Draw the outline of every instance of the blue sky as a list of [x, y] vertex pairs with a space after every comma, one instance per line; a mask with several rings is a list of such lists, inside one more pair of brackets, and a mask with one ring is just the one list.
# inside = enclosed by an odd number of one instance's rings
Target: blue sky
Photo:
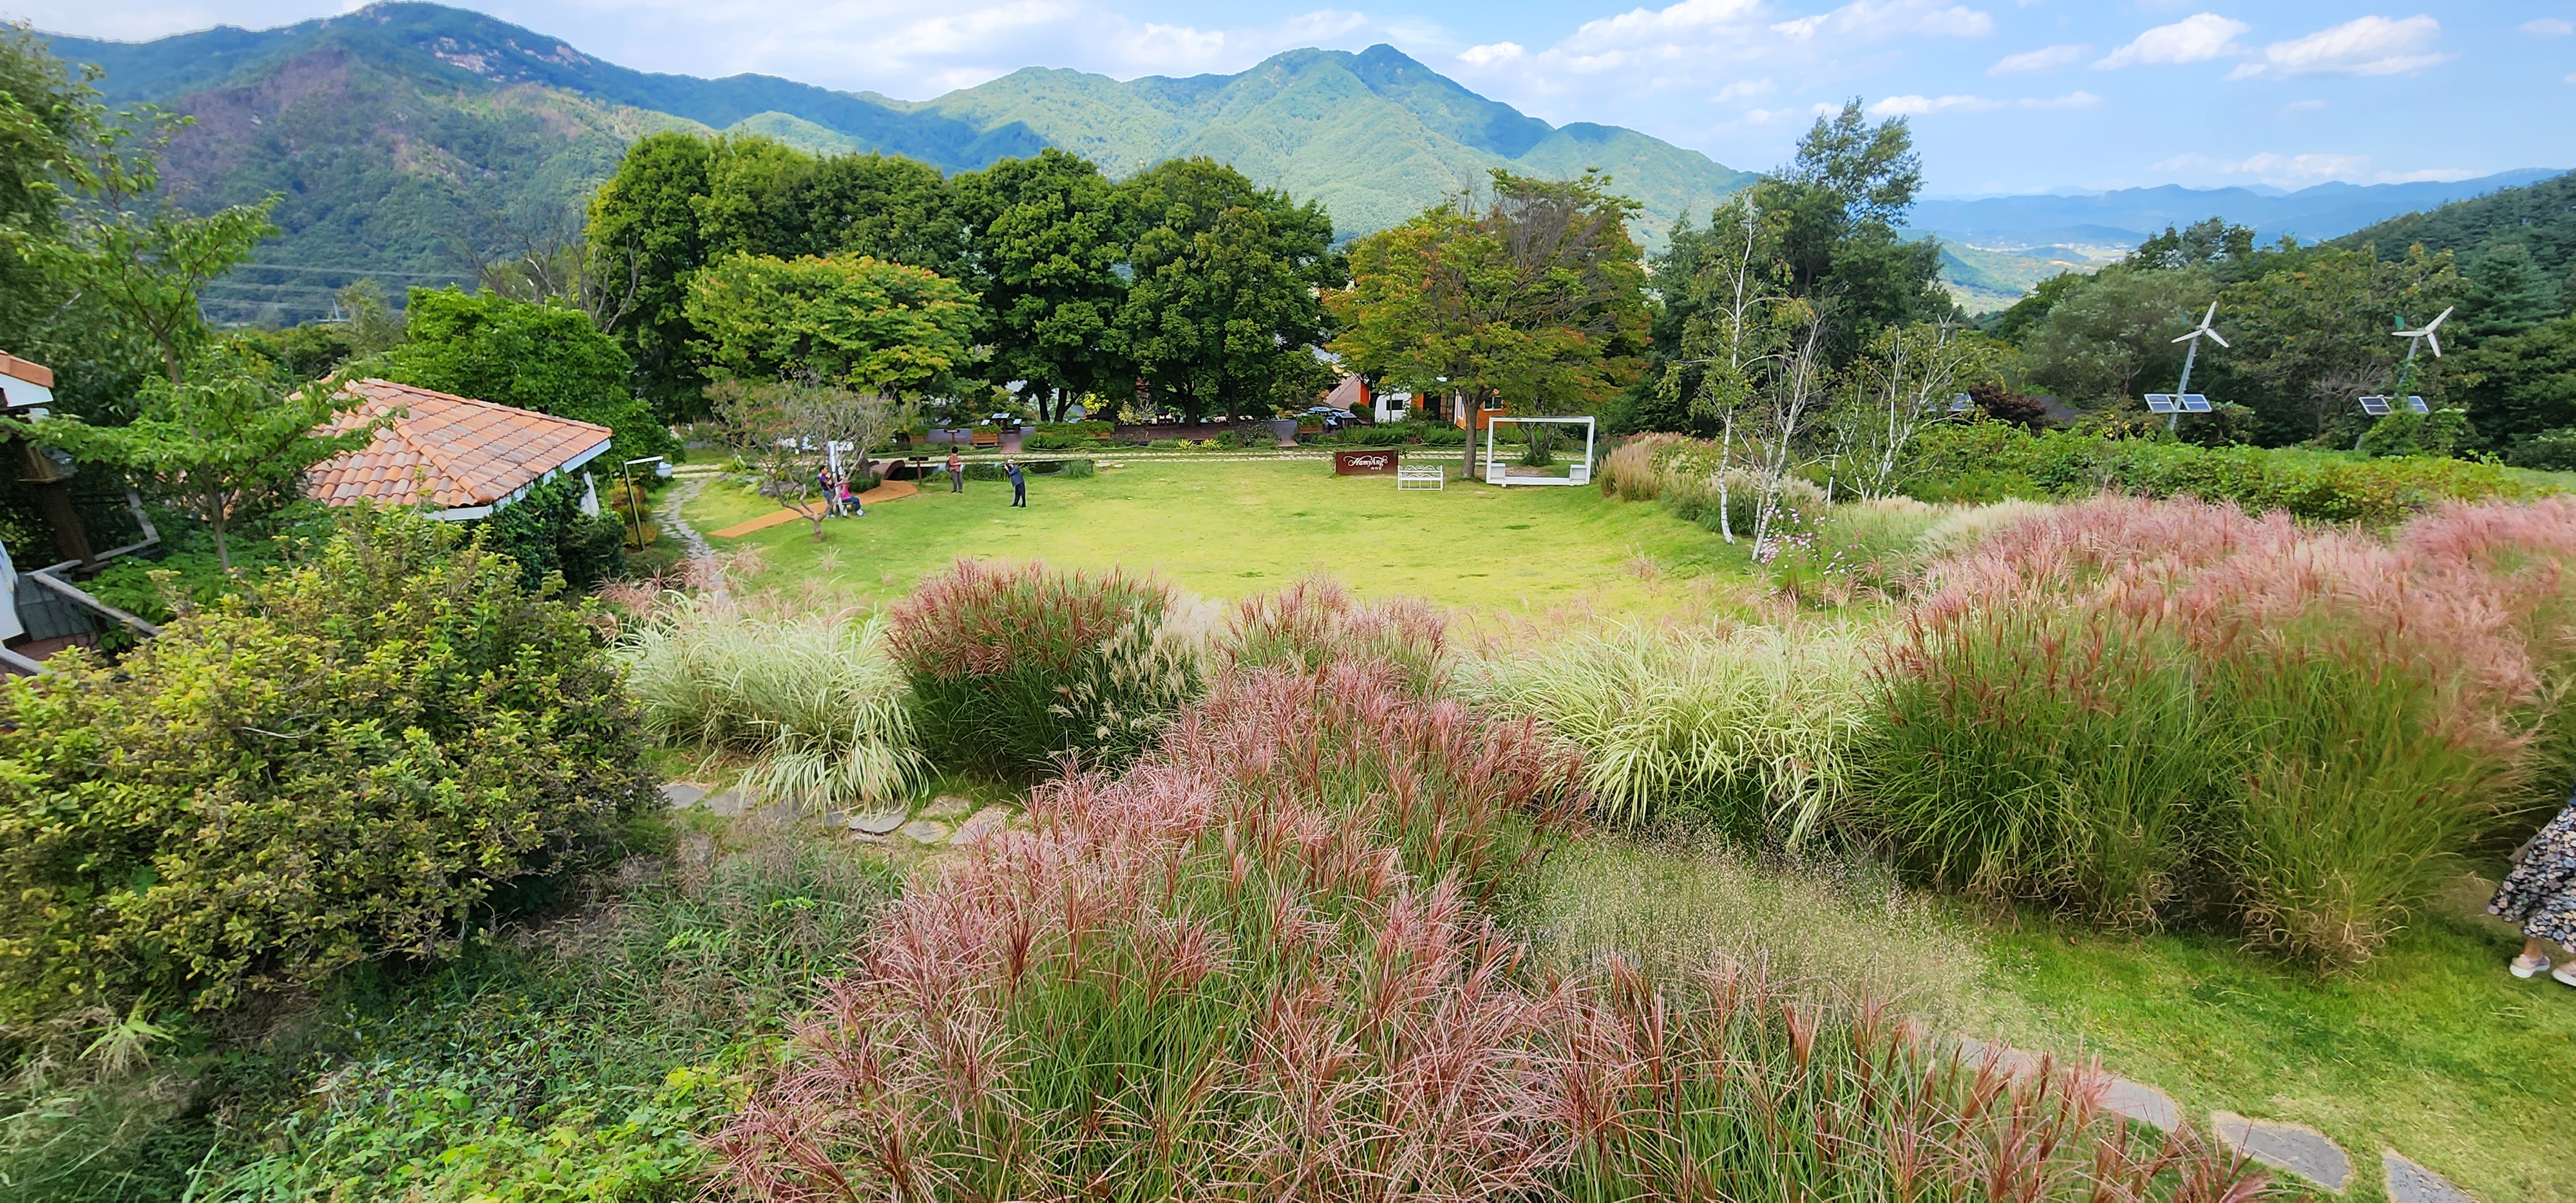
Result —
[[[1520, 0], [1405, 0], [1386, 8], [1193, 0], [485, 0], [472, 6], [634, 68], [708, 75], [753, 71], [918, 100], [1035, 64], [1127, 77], [1238, 71], [1283, 48], [1357, 48], [1386, 41], [1474, 89], [1554, 122], [1585, 120], [1633, 127], [1748, 169], [1780, 163], [1818, 108], [1858, 95], [1877, 113], [1911, 116], [1934, 194], [1957, 195], [2161, 184], [2279, 186], [2465, 177], [2518, 167], [2576, 167], [2576, 0], [2390, 6], [2317, 0], [2254, 3], [2040, 0], [1684, 0], [1661, 8]], [[0, 0], [0, 10], [52, 31], [134, 39], [225, 23], [263, 27], [357, 7], [319, 0]]]

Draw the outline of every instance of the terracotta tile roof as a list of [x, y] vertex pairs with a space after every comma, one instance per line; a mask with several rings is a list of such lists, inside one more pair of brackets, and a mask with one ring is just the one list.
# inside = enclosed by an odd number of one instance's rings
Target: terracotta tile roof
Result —
[[396, 410], [402, 414], [379, 431], [371, 445], [318, 464], [307, 474], [307, 494], [334, 506], [365, 499], [388, 504], [429, 504], [445, 510], [490, 507], [554, 472], [581, 464], [605, 451], [612, 432], [603, 426], [374, 379], [352, 381], [346, 389], [365, 400], [332, 427], [344, 431]]
[[0, 352], [0, 372], [48, 389], [54, 384], [54, 374], [49, 367], [16, 357], [5, 352]]

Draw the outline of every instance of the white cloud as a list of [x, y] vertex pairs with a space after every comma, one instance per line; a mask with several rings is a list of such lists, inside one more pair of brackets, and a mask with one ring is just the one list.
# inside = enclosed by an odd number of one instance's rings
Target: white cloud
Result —
[[1947, 112], [1985, 112], [2008, 108], [2036, 110], [2084, 108], [2100, 103], [2101, 97], [2087, 92], [2077, 91], [2055, 97], [2002, 100], [1969, 95], [1947, 95], [1936, 97], [1909, 94], [1890, 96], [1866, 106], [1866, 112], [1874, 117], [1915, 116]]
[[1488, 66], [1521, 58], [1525, 53], [1525, 48], [1515, 42], [1502, 42], [1471, 47], [1457, 56], [1460, 60], [1476, 66]]
[[2090, 51], [2090, 46], [2080, 44], [2054, 45], [2031, 51], [2008, 55], [2000, 59], [1987, 70], [1986, 74], [1991, 77], [2058, 70], [2074, 64]]
[[1847, 36], [1857, 40], [1880, 40], [1906, 35], [1980, 37], [1992, 34], [1995, 25], [1990, 14], [1958, 4], [1944, 4], [1939, 0], [1857, 0], [1827, 13], [1776, 23], [1769, 28], [1794, 41], [1807, 41], [1821, 33]]
[[2187, 154], [2157, 162], [2154, 169], [2177, 174], [2242, 178], [2279, 186], [2303, 186], [2332, 180], [2367, 178], [2368, 156], [2314, 153], [2293, 155], [2265, 152], [2234, 160], [2214, 159], [2198, 154]]
[[2550, 18], [2543, 18], [2526, 22], [2519, 27], [2520, 31], [2530, 35], [2555, 37], [2576, 34], [2576, 24], [2564, 19]]
[[2430, 44], [2441, 35], [2439, 22], [2427, 14], [2394, 21], [2374, 15], [2362, 17], [2301, 38], [2266, 45], [2261, 61], [2242, 64], [2228, 78], [2281, 77], [2326, 73], [2362, 76], [2379, 76], [2414, 73], [2446, 60], [2450, 55], [2429, 52]]
[[1767, 77], [1753, 80], [1740, 80], [1727, 84], [1712, 97], [1712, 101], [1721, 103], [1769, 95], [1777, 90], [1773, 80]]
[[2095, 63], [2096, 68], [2113, 69], [2137, 65], [2172, 65], [2205, 61], [2243, 52], [2234, 39], [2252, 28], [2243, 22], [2204, 12], [2171, 24], [2150, 29]]

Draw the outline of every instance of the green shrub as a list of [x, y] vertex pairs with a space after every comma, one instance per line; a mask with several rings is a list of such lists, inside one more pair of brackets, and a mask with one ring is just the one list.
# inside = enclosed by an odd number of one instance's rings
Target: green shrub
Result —
[[520, 565], [525, 586], [535, 590], [550, 573], [560, 573], [571, 590], [587, 591], [622, 574], [624, 530], [618, 515], [605, 509], [598, 518], [582, 514], [579, 504], [585, 488], [576, 477], [560, 477], [535, 488], [529, 494], [482, 521], [486, 545], [494, 552], [510, 556]]
[[71, 653], [53, 675], [0, 685], [0, 1023], [144, 997], [221, 1008], [243, 993], [307, 984], [355, 962], [392, 956], [450, 957], [510, 882], [554, 869], [655, 800], [630, 703], [580, 609], [524, 587], [518, 566], [426, 518], [358, 513], [318, 557], [173, 624], [113, 667]]
[[2576, 426], [2545, 431], [2518, 440], [2507, 453], [2507, 459], [2513, 466], [2546, 471], [2576, 471]]
[[2530, 497], [2545, 491], [2523, 483], [2499, 465], [2423, 456], [2371, 459], [2345, 453], [2292, 448], [2206, 447], [2148, 438], [2117, 438], [2068, 429], [2031, 434], [2003, 422], [1942, 423], [1924, 431], [1911, 448], [1900, 476], [1904, 492], [1926, 501], [1998, 501], [2014, 498], [2079, 497], [2109, 490], [2151, 497], [2185, 497], [2235, 505], [2253, 514], [2279, 510], [2307, 519], [2388, 525], [2447, 501]]
[[1116, 767], [1135, 757], [1201, 687], [1204, 632], [1193, 622], [1175, 622], [1178, 601], [1168, 586], [1114, 572], [1100, 575], [1054, 572], [1036, 563], [1008, 568], [962, 559], [948, 571], [925, 580], [892, 613], [892, 651], [908, 678], [922, 745], [942, 768], [969, 768], [1012, 777], [1040, 776], [1068, 755], [1085, 765]]
[[758, 758], [745, 778], [760, 796], [815, 812], [880, 805], [903, 799], [928, 770], [915, 742], [904, 676], [889, 657], [882, 619], [860, 621], [841, 615], [757, 616], [735, 601], [695, 597], [668, 600], [630, 626], [614, 650], [628, 673], [647, 732], [668, 744], [705, 751], [736, 750]]
[[1179, 439], [1154, 439], [1147, 444], [1148, 448], [1154, 450], [1180, 450], [1185, 444]]
[[820, 843], [778, 826], [757, 824], [732, 831], [741, 849], [686, 847], [674, 872], [609, 888], [601, 906], [581, 916], [579, 941], [523, 940], [483, 949], [452, 973], [429, 978], [383, 975], [326, 998], [300, 1040], [312, 1049], [267, 1096], [241, 1099], [244, 1142], [216, 1148], [206, 1199], [226, 1201], [386, 1198], [527, 1203], [680, 1203], [701, 1197], [711, 1154], [702, 1134], [726, 1112], [738, 1073], [755, 1068], [832, 975], [849, 970], [853, 952], [901, 881], [884, 863]]

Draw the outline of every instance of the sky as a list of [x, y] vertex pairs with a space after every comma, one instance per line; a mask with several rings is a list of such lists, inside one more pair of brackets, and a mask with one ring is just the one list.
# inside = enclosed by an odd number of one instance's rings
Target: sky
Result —
[[[1070, 67], [1119, 77], [1238, 72], [1285, 48], [1394, 46], [1472, 89], [1555, 123], [1587, 121], [1631, 127], [1753, 171], [1783, 163], [1816, 114], [1857, 96], [1876, 115], [1909, 117], [1933, 195], [1958, 196], [2157, 185], [2278, 187], [2464, 178], [2517, 168], [2576, 166], [2576, 0], [2389, 6], [2328, 0], [1852, 0], [1696, 0], [1632, 9], [1590, 0], [1395, 0], [1397, 7], [1317, 7], [1274, 0], [476, 0], [468, 5], [629, 68], [710, 76], [757, 71], [830, 87], [922, 100], [1029, 66]], [[261, 28], [358, 8], [338, 0], [0, 0], [0, 12], [52, 32], [136, 40], [223, 24]]]

